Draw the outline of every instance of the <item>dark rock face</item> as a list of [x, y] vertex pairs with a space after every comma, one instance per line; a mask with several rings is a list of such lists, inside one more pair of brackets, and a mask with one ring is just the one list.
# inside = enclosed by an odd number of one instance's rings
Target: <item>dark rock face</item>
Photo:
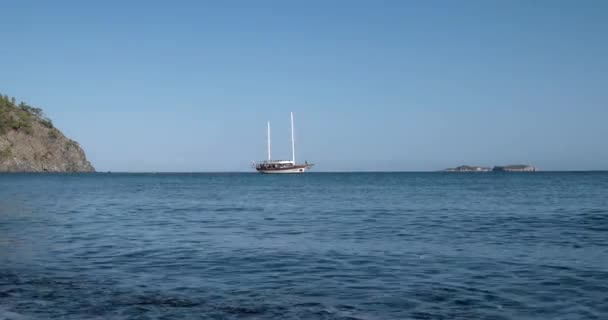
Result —
[[0, 98], [0, 172], [94, 172], [94, 168], [87, 159], [84, 152], [78, 143], [66, 137], [58, 129], [53, 126], [51, 121], [44, 116], [40, 109], [30, 107], [24, 104], [17, 105], [4, 96]]
[[14, 130], [7, 132], [3, 135], [0, 135], [0, 172], [94, 172], [94, 169], [87, 159], [84, 152], [78, 143], [65, 137], [59, 130], [46, 128], [39, 124], [33, 124], [31, 134]]

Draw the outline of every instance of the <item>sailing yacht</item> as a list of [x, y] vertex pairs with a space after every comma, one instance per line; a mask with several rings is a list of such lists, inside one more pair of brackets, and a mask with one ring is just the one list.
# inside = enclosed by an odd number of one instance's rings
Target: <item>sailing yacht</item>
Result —
[[292, 160], [272, 160], [271, 155], [271, 147], [270, 126], [270, 122], [267, 123], [267, 143], [268, 159], [259, 163], [255, 164], [255, 169], [259, 172], [265, 174], [294, 173], [303, 173], [313, 166], [307, 162], [303, 164], [297, 164], [295, 158], [295, 149], [293, 117], [293, 111], [291, 114], [291, 136], [292, 156]]

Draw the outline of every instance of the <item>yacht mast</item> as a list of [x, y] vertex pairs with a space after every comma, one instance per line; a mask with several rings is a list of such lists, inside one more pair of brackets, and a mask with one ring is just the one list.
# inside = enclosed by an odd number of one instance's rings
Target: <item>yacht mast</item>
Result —
[[268, 157], [269, 162], [271, 159], [271, 136], [270, 123], [268, 120], [267, 127], [267, 139]]
[[293, 112], [291, 112], [291, 134], [292, 152], [292, 161], [295, 165], [295, 150], [294, 135], [294, 131], [293, 116]]

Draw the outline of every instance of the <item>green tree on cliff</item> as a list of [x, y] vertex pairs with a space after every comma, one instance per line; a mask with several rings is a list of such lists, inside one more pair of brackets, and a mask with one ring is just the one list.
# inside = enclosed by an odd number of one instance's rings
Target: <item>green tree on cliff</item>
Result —
[[48, 128], [54, 128], [51, 120], [46, 117], [43, 112], [42, 109], [30, 106], [24, 102], [16, 103], [16, 99], [7, 95], [0, 95], [0, 134], [4, 134], [9, 130], [22, 130], [26, 133], [31, 133], [34, 121], [36, 121]]

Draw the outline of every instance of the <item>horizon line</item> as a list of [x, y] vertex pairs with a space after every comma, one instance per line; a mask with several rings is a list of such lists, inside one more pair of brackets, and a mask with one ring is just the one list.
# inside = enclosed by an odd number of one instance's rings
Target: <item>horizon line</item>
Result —
[[[82, 174], [260, 174], [255, 171], [113, 171], [109, 170], [107, 171], [81, 172], [0, 172], [0, 174]], [[426, 170], [422, 171], [394, 170], [388, 170], [384, 171], [380, 170], [354, 170], [352, 171], [314, 171], [308, 172], [305, 174], [348, 173], [439, 173], [462, 174], [477, 174], [492, 173], [496, 171], [474, 172], [452, 172], [444, 170]], [[570, 172], [608, 172], [608, 169], [568, 169], [564, 170], [539, 170], [532, 172], [497, 172], [506, 174], [519, 173], [533, 173]]]

